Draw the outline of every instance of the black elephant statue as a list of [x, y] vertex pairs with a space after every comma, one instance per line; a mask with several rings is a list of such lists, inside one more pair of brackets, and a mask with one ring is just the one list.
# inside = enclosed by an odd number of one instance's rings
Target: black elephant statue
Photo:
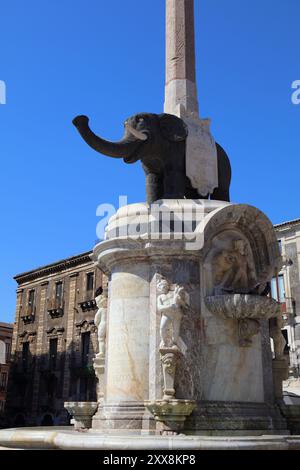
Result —
[[[149, 204], [162, 198], [172, 199], [187, 198], [192, 199], [207, 198], [200, 195], [197, 190], [193, 188], [189, 179], [186, 175], [185, 163], [186, 141], [188, 130], [186, 125], [182, 119], [170, 114], [164, 114], [139, 113], [125, 120], [125, 132], [121, 141], [117, 142], [106, 141], [93, 133], [89, 126], [89, 117], [80, 115], [76, 117], [73, 122], [84, 140], [96, 151], [105, 155], [115, 158], [123, 158], [126, 163], [134, 163], [140, 159], [146, 176], [146, 184], [147, 200]], [[210, 197], [217, 200], [229, 201], [229, 189], [231, 177], [231, 169], [229, 159], [221, 146], [217, 143], [218, 186]]]

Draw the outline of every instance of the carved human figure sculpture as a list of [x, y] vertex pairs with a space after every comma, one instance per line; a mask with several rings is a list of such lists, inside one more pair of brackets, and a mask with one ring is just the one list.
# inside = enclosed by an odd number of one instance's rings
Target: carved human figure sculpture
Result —
[[254, 289], [257, 283], [256, 278], [255, 268], [250, 255], [247, 244], [244, 240], [239, 239], [232, 242], [232, 249], [224, 250], [216, 256], [213, 262], [214, 270], [215, 274], [214, 278], [215, 284], [215, 293], [220, 294], [225, 292], [244, 293], [249, 293]]
[[269, 322], [270, 336], [273, 340], [273, 344], [275, 359], [279, 359], [279, 360], [284, 358], [284, 349], [286, 345], [286, 341], [282, 333], [283, 324], [282, 315], [279, 315], [275, 318], [271, 318]]
[[157, 286], [157, 290], [159, 294], [157, 300], [157, 309], [161, 316], [160, 331], [161, 341], [160, 348], [179, 348], [179, 337], [181, 320], [184, 312], [183, 312], [187, 305], [187, 296], [184, 287], [176, 285], [173, 291], [170, 285], [166, 279], [159, 279]]
[[106, 290], [101, 289], [95, 299], [98, 309], [95, 316], [94, 322], [97, 327], [98, 331], [98, 346], [99, 348], [98, 357], [105, 357], [105, 350], [106, 328], [107, 306], [108, 299], [107, 298], [107, 294]]

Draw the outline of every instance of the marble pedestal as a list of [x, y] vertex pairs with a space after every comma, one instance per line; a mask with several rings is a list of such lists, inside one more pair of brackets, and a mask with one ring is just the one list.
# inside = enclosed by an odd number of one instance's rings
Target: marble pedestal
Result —
[[[271, 279], [281, 260], [273, 227], [267, 217], [254, 207], [207, 200], [162, 200], [151, 209], [145, 204], [134, 204], [121, 208], [110, 220], [106, 230], [106, 240], [94, 246], [93, 260], [109, 277], [105, 372], [103, 384], [103, 399], [95, 428], [107, 431], [126, 430], [148, 433], [158, 433], [154, 416], [145, 408], [145, 402], [154, 402], [163, 399], [164, 381], [160, 354], [161, 336], [160, 328], [161, 318], [157, 308], [157, 285], [160, 279], [166, 279], [170, 285], [182, 286], [188, 298], [188, 305], [181, 320], [179, 338], [181, 352], [174, 374], [175, 399], [196, 401], [195, 410], [186, 421], [184, 431], [191, 434], [238, 432], [286, 432], [286, 424], [277, 407], [273, 381], [268, 319], [278, 313], [273, 307], [263, 308], [263, 302], [267, 302], [258, 292], [256, 301], [246, 299], [242, 292], [235, 315], [226, 315], [226, 301], [220, 312], [210, 305], [217, 293], [214, 278], [214, 267], [220, 253], [232, 250], [231, 245], [241, 241], [245, 245], [258, 289], [262, 289], [265, 282]], [[233, 303], [233, 291], [226, 293]]]

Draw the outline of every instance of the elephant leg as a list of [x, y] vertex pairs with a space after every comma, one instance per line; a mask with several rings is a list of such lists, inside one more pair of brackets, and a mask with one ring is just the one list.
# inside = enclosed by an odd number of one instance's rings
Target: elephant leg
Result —
[[152, 173], [146, 173], [146, 186], [147, 204], [151, 204], [158, 200], [162, 198], [163, 196], [162, 178], [161, 175]]
[[229, 188], [227, 189], [220, 188], [216, 188], [213, 192], [211, 196], [212, 201], [213, 200], [217, 200], [230, 202]]
[[186, 190], [186, 178], [185, 174], [179, 171], [173, 171], [169, 172], [165, 172], [164, 177], [164, 196], [162, 197], [169, 199], [173, 199], [184, 198]]

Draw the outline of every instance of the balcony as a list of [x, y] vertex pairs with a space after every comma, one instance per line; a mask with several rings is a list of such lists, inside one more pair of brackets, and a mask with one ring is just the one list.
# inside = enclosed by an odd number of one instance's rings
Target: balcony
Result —
[[36, 309], [35, 305], [32, 305], [30, 304], [24, 307], [21, 307], [21, 319], [23, 320], [24, 324], [33, 323], [35, 318]]
[[81, 301], [78, 302], [79, 305], [82, 311], [84, 312], [96, 309], [96, 304], [93, 290], [89, 290], [91, 291], [86, 291], [82, 297]]
[[47, 303], [47, 311], [51, 318], [55, 318], [62, 317], [64, 313], [64, 301], [61, 299], [58, 298], [54, 299], [49, 299]]
[[281, 311], [282, 315], [285, 325], [289, 324], [292, 319], [294, 318], [295, 314], [295, 302], [294, 298], [290, 297], [285, 297], [283, 301], [281, 303]]

